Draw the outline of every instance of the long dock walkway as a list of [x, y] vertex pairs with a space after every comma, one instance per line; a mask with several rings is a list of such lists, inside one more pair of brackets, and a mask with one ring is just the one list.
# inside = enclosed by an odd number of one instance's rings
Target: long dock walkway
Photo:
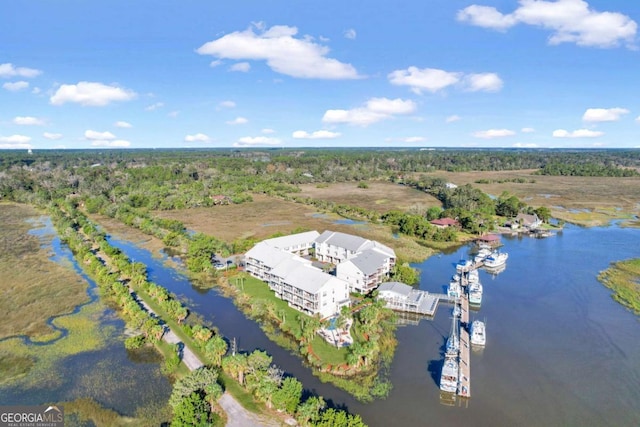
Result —
[[471, 396], [470, 391], [470, 340], [469, 334], [466, 328], [460, 327], [460, 342], [459, 365], [459, 382], [457, 395], [468, 398]]

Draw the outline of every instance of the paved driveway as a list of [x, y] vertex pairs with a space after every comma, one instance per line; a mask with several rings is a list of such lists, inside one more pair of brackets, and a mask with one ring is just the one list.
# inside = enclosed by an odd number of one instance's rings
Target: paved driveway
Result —
[[227, 414], [228, 420], [226, 427], [275, 427], [280, 426], [280, 423], [274, 420], [266, 420], [253, 413], [249, 412], [245, 409], [228, 393], [224, 393], [218, 402]]

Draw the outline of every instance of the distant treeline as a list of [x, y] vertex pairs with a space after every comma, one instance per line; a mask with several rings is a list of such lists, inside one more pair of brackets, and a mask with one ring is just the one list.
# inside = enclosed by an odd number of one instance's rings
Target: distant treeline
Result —
[[586, 163], [575, 163], [571, 164], [556, 162], [547, 164], [536, 173], [540, 175], [569, 176], [583, 176], [606, 177], [629, 177], [640, 176], [640, 174], [635, 169], [623, 168], [609, 164], [599, 164], [590, 162]]

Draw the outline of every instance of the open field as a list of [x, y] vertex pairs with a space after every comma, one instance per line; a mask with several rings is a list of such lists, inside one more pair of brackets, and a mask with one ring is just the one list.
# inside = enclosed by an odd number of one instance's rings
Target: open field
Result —
[[[52, 329], [45, 324], [46, 320], [52, 316], [71, 312], [75, 306], [90, 299], [86, 294], [87, 283], [71, 269], [48, 259], [52, 254], [41, 246], [40, 238], [28, 233], [35, 226], [25, 221], [30, 218], [36, 223], [40, 214], [30, 206], [14, 204], [0, 203], [0, 290], [2, 294], [0, 301], [0, 311], [4, 316], [0, 326], [0, 338], [24, 334], [36, 339], [48, 335], [53, 338]], [[51, 236], [43, 236], [42, 239], [51, 239]]]
[[389, 226], [369, 224], [345, 224], [335, 223], [342, 218], [336, 215], [318, 212], [312, 207], [262, 195], [253, 195], [254, 201], [237, 205], [220, 206], [172, 211], [158, 211], [153, 214], [165, 218], [181, 220], [188, 229], [208, 234], [229, 242], [241, 238], [250, 238], [261, 240], [278, 233], [288, 234], [299, 228], [321, 231], [328, 230], [339, 231], [375, 240], [393, 248], [400, 258], [412, 261], [419, 261], [428, 257], [433, 251], [421, 246], [412, 239], [405, 236], [394, 237]]
[[[471, 184], [489, 194], [498, 196], [504, 191], [514, 194], [527, 204], [535, 207], [546, 206], [550, 208], [554, 217], [583, 225], [596, 225], [606, 223], [613, 219], [627, 219], [640, 214], [640, 178], [587, 177], [569, 176], [544, 176], [532, 175], [533, 170], [522, 170], [520, 171], [472, 172], [438, 172], [434, 174], [458, 185]], [[497, 182], [519, 178], [524, 179], [526, 183], [508, 182]], [[481, 179], [494, 181], [488, 184], [478, 184], [474, 182]]]
[[301, 196], [330, 201], [341, 204], [352, 205], [383, 213], [393, 210], [411, 211], [416, 208], [423, 210], [433, 206], [440, 206], [441, 204], [436, 198], [423, 192], [400, 185], [387, 182], [367, 182], [368, 188], [358, 188], [358, 183], [354, 182], [347, 183], [336, 183], [330, 184], [326, 187], [319, 187], [315, 184], [299, 185], [302, 190]]

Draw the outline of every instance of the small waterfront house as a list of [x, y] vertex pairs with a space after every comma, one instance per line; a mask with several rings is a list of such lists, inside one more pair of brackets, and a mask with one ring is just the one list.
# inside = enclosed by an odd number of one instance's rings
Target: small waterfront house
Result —
[[514, 222], [519, 224], [524, 227], [530, 230], [536, 229], [542, 225], [542, 221], [539, 218], [536, 213], [530, 214], [519, 213], [514, 220]]
[[437, 219], [430, 221], [431, 224], [439, 228], [458, 227], [460, 223], [456, 220], [451, 218], [439, 218], [441, 219]]

